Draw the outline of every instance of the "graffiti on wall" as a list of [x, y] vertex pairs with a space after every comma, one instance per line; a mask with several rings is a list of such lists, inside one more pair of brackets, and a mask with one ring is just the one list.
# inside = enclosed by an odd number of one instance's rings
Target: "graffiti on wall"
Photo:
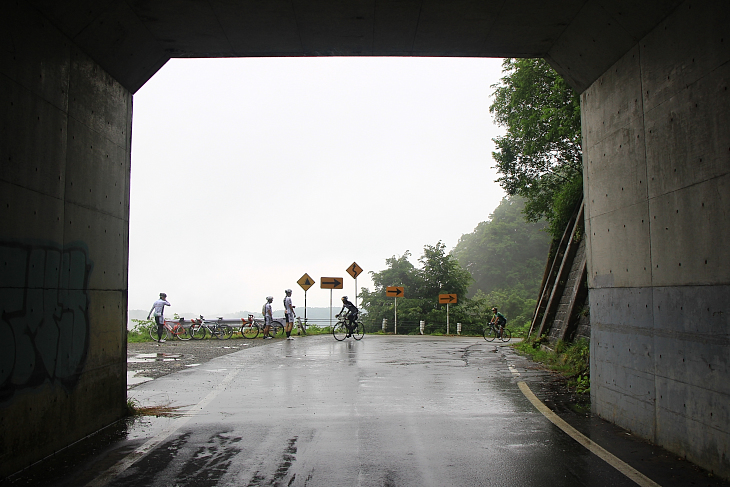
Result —
[[16, 392], [42, 384], [49, 381], [71, 390], [76, 384], [87, 357], [89, 337], [89, 310], [88, 283], [93, 265], [89, 259], [87, 249], [81, 243], [64, 246], [21, 244], [0, 242], [0, 403], [11, 399]]

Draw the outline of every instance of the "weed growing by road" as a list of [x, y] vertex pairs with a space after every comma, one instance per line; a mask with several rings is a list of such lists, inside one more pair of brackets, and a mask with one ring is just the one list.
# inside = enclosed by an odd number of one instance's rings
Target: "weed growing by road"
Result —
[[153, 406], [141, 406], [139, 402], [134, 398], [128, 397], [127, 400], [127, 416], [133, 417], [144, 416], [167, 417], [176, 417], [181, 416], [185, 413], [180, 412], [179, 410], [182, 406], [170, 406], [169, 404]]
[[154, 322], [152, 320], [148, 320], [132, 319], [134, 325], [132, 329], [128, 330], [127, 341], [129, 343], [136, 343], [152, 341], [152, 339], [149, 334], [149, 327], [154, 325]]
[[584, 338], [572, 343], [567, 343], [561, 340], [553, 348], [547, 347], [547, 338], [543, 336], [539, 338], [530, 337], [517, 344], [513, 345], [515, 349], [530, 357], [534, 361], [546, 365], [549, 369], [559, 372], [568, 379], [568, 386], [572, 388], [579, 394], [584, 394], [590, 392], [589, 347], [589, 342]]

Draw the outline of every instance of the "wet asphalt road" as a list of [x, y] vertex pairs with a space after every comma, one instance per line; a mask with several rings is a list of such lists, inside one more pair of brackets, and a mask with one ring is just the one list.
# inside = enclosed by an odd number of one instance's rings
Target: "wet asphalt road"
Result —
[[222, 357], [194, 369], [170, 375], [136, 387], [134, 396], [143, 404], [196, 405], [215, 394], [206, 404], [192, 407], [191, 415], [175, 420], [181, 424], [143, 459], [113, 476], [111, 486], [228, 485], [255, 486], [271, 485], [324, 486], [361, 485], [386, 486], [509, 485], [635, 485], [612, 468], [591, 455], [542, 417], [519, 391], [504, 355], [493, 345], [476, 338], [368, 337], [364, 340], [337, 342], [328, 336], [286, 341]]
[[[75, 464], [62, 474], [36, 478], [37, 485], [184, 486], [614, 486], [636, 484], [575, 442], [538, 412], [517, 387], [518, 380], [526, 380], [535, 390], [550, 374], [532, 369], [510, 349], [477, 338], [367, 336], [361, 341], [336, 342], [331, 336], [317, 336], [279, 341], [218, 357], [208, 362], [137, 385], [129, 393], [143, 406], [170, 405], [183, 414], [177, 417], [147, 417], [118, 426], [88, 442], [87, 451], [74, 454]], [[654, 470], [668, 470], [656, 464]], [[616, 449], [625, 450], [623, 442]]]

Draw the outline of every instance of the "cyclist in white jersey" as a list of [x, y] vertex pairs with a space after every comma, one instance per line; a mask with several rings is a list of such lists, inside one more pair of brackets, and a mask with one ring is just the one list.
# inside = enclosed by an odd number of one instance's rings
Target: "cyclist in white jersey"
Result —
[[264, 334], [263, 339], [269, 339], [274, 338], [268, 334], [271, 328], [273, 319], [272, 308], [271, 304], [273, 301], [273, 296], [268, 296], [262, 310], [262, 313], [264, 317], [264, 328], [263, 330]]
[[147, 319], [149, 320], [151, 315], [154, 315], [154, 319], [157, 326], [158, 343], [163, 343], [166, 341], [162, 339], [162, 335], [164, 330], [164, 306], [170, 306], [170, 303], [166, 300], [167, 296], [165, 293], [160, 293], [160, 298], [154, 302], [152, 307], [148, 315]]
[[286, 335], [288, 340], [292, 340], [291, 333], [293, 327], [295, 315], [294, 310], [295, 307], [292, 303], [291, 297], [292, 291], [291, 289], [286, 289], [285, 292], [284, 305], [285, 319], [286, 323], [285, 328]]

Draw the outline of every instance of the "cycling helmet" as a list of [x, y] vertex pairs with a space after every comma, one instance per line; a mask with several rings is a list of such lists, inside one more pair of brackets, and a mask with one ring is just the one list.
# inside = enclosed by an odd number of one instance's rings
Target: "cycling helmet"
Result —
[[291, 294], [292, 292], [292, 290], [290, 289], [286, 289], [285, 292], [287, 294]]
[[498, 310], [497, 307], [493, 307], [492, 310], [492, 311], [496, 312]]
[[348, 300], [348, 296], [342, 296], [342, 298], [340, 299], [344, 300]]
[[268, 302], [272, 302], [274, 298], [272, 297], [274, 296], [267, 296], [266, 299]]
[[166, 293], [160, 293], [160, 298], [165, 298], [167, 297]]

